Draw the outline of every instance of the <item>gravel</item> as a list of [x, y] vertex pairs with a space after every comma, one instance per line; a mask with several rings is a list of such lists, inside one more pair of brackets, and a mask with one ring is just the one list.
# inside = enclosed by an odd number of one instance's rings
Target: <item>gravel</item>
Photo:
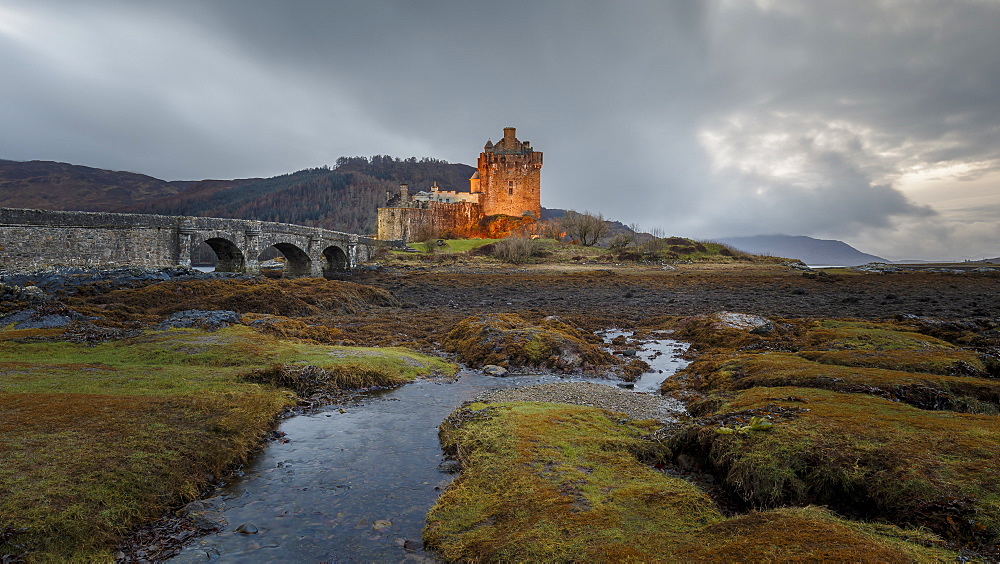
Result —
[[610, 386], [585, 382], [543, 384], [525, 387], [496, 389], [481, 393], [475, 400], [487, 402], [536, 401], [592, 406], [610, 411], [623, 413], [634, 419], [655, 419], [666, 423], [676, 421], [677, 416], [685, 412], [683, 405], [676, 400], [649, 393], [627, 391]]

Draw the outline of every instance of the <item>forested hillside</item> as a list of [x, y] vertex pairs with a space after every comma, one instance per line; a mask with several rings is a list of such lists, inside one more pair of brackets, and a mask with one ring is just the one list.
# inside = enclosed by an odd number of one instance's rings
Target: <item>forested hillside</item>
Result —
[[467, 191], [474, 167], [433, 159], [401, 158], [377, 155], [372, 157], [343, 157], [337, 160], [336, 168], [320, 167], [263, 179], [259, 178], [227, 180], [167, 181], [129, 172], [117, 172], [63, 163], [35, 161], [27, 162], [0, 161], [0, 207], [21, 207], [57, 210], [106, 211], [252, 219], [307, 225], [368, 235], [376, 231], [377, 208], [385, 203], [387, 191], [397, 191], [400, 183], [409, 183], [411, 193], [429, 188], [435, 181], [442, 190]]
[[327, 168], [316, 168], [224, 188], [219, 190], [185, 191], [153, 203], [135, 208], [136, 212], [169, 215], [185, 215], [253, 219], [297, 224], [365, 234], [374, 231], [378, 206], [384, 203], [386, 190], [394, 186], [393, 182], [380, 180], [367, 175], [341, 172]]
[[409, 183], [411, 193], [429, 188], [434, 181], [443, 189], [468, 191], [468, 179], [476, 169], [470, 166], [431, 159], [403, 159], [382, 155], [370, 157], [341, 157], [334, 168], [324, 167], [309, 169], [265, 179], [233, 181], [204, 181], [195, 183], [178, 193], [148, 204], [134, 207], [131, 211], [169, 215], [185, 215], [255, 219], [305, 225], [362, 234], [370, 234], [376, 232], [377, 208], [385, 204], [386, 192], [397, 190], [400, 183]]
[[337, 160], [336, 170], [343, 172], [357, 172], [385, 180], [392, 180], [395, 184], [404, 183], [409, 184], [411, 194], [421, 190], [427, 190], [435, 181], [442, 190], [460, 191], [465, 192], [469, 191], [469, 179], [476, 170], [473, 166], [462, 164], [453, 164], [442, 160], [427, 158], [418, 160], [414, 157], [402, 159], [385, 155], [376, 155], [372, 157], [342, 157]]

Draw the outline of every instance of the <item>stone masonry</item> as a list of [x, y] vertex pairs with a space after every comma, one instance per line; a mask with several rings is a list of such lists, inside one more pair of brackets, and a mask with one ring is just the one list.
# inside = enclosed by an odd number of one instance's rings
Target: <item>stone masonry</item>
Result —
[[479, 158], [477, 170], [470, 179], [470, 191], [466, 193], [441, 193], [432, 187], [431, 192], [419, 192], [411, 197], [407, 184], [401, 185], [398, 194], [388, 194], [386, 206], [378, 209], [378, 239], [383, 240], [414, 240], [430, 234], [460, 237], [473, 237], [479, 234], [482, 221], [487, 217], [501, 215], [517, 217], [529, 215], [539, 220], [541, 216], [540, 193], [540, 174], [543, 153], [533, 149], [528, 141], [518, 141], [514, 127], [506, 127], [503, 138], [495, 144], [488, 140]]
[[373, 257], [376, 241], [367, 237], [298, 225], [235, 219], [161, 216], [156, 215], [54, 211], [0, 208], [0, 268], [36, 268], [48, 266], [107, 267], [131, 266], [162, 267], [191, 264], [191, 252], [203, 242], [214, 250], [218, 258], [217, 271], [259, 273], [257, 258], [264, 249], [274, 246], [286, 256], [285, 274], [289, 276], [321, 276], [348, 269]]

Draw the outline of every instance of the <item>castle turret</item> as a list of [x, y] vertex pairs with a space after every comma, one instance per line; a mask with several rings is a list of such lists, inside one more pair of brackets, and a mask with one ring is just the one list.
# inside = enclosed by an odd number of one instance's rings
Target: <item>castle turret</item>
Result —
[[503, 214], [513, 216], [519, 216], [529, 213], [539, 219], [541, 214], [540, 197], [540, 169], [542, 165], [542, 152], [534, 151], [528, 142], [517, 141], [515, 127], [505, 127], [503, 138], [495, 144], [488, 141], [478, 160], [478, 179], [470, 179], [470, 189], [476, 190], [475, 183], [483, 194], [480, 199], [484, 216]]
[[480, 184], [481, 176], [478, 170], [473, 173], [469, 180], [470, 182], [470, 193], [480, 193], [481, 189]]

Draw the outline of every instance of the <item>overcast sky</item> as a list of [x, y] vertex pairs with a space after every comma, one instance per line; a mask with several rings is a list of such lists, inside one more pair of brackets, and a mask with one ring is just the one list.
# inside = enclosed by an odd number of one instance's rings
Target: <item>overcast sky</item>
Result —
[[510, 125], [544, 155], [542, 206], [602, 212], [607, 217], [669, 234], [701, 238], [778, 233], [840, 239], [887, 259], [1000, 257], [1000, 0], [896, 1], [892, 0], [528, 1], [262, 1], [240, 0], [100, 1], [0, 0], [0, 159], [51, 160], [143, 173], [169, 180], [269, 176], [334, 163], [339, 156], [383, 154], [437, 158], [474, 165], [484, 143]]

